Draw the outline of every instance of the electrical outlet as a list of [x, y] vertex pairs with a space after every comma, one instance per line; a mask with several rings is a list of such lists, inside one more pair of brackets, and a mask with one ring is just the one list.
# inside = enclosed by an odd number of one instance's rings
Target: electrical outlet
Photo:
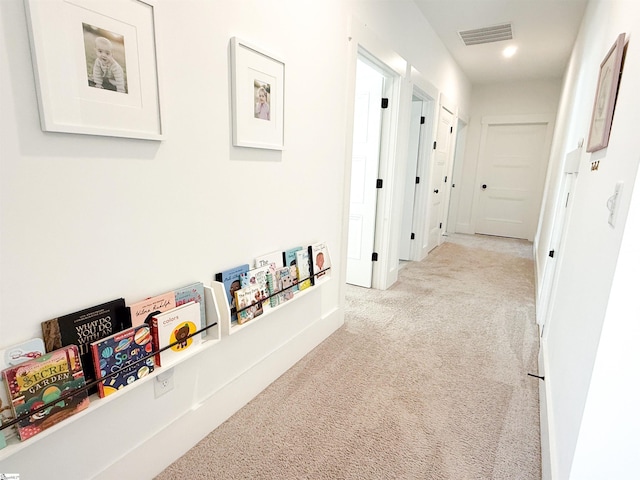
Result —
[[165, 372], [160, 373], [155, 379], [154, 387], [155, 393], [155, 398], [157, 398], [174, 389], [173, 367]]

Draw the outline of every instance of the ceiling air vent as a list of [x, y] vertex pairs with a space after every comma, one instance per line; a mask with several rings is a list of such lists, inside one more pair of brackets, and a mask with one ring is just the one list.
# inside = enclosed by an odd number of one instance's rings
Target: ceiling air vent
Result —
[[458, 33], [466, 46], [502, 41], [508, 40], [512, 39], [512, 27], [510, 23], [476, 29], [463, 31], [459, 31]]

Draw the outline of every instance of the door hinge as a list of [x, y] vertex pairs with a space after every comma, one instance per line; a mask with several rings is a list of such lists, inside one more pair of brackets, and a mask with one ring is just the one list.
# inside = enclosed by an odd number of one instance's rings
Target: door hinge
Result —
[[423, 116], [421, 116], [420, 121], [420, 123], [421, 125], [425, 123], [426, 118]]
[[415, 238], [415, 233], [411, 233], [411, 240], [414, 240]]
[[377, 252], [373, 252], [372, 255], [372, 261], [378, 261], [378, 254]]
[[380, 189], [383, 188], [383, 179], [377, 179], [376, 182], [376, 188]]
[[381, 101], [381, 108], [384, 109], [388, 108], [388, 104], [389, 100], [388, 98], [382, 98]]
[[437, 144], [437, 143], [435, 140], [433, 143], [433, 148], [435, 151]]
[[453, 127], [451, 125], [450, 129], [450, 133], [451, 135], [453, 131]]
[[548, 257], [554, 258], [555, 252], [555, 250], [550, 250], [548, 255], [550, 256]]
[[416, 179], [415, 183], [418, 184], [420, 183], [420, 177], [416, 177]]
[[440, 223], [439, 226], [440, 229], [442, 229], [442, 225], [444, 224]]
[[444, 179], [444, 183], [447, 183], [448, 176], [445, 176]]

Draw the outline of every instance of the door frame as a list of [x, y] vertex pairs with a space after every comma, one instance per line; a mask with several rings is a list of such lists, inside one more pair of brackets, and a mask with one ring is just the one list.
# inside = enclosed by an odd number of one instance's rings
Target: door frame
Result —
[[430, 169], [433, 156], [433, 150], [431, 146], [433, 142], [437, 103], [436, 98], [438, 97], [437, 90], [427, 82], [418, 80], [414, 77], [414, 83], [412, 95], [418, 98], [423, 102], [422, 109], [422, 114], [425, 118], [425, 123], [420, 133], [420, 144], [418, 154], [418, 161], [416, 173], [420, 178], [420, 182], [415, 191], [413, 213], [413, 231], [415, 238], [411, 244], [410, 253], [410, 260], [420, 261], [427, 255], [424, 232], [427, 212], [428, 188], [430, 181]]
[[[554, 117], [550, 114], [526, 114], [524, 115], [513, 115], [483, 116], [481, 122], [482, 126], [478, 156], [473, 184], [473, 189], [474, 193], [471, 211], [471, 226], [474, 233], [476, 232], [478, 209], [481, 191], [479, 181], [484, 169], [484, 154], [489, 126], [502, 125], [533, 124], [546, 124], [545, 147], [544, 152], [546, 152], [546, 162], [542, 167], [539, 173], [538, 186], [538, 212], [540, 207], [542, 200], [551, 144], [554, 128]], [[528, 240], [533, 241], [536, 232], [538, 221], [537, 215], [531, 225]]]
[[400, 223], [398, 212], [402, 207], [397, 205], [398, 188], [394, 188], [397, 179], [394, 175], [398, 158], [402, 158], [402, 148], [406, 146], [398, 141], [398, 131], [404, 131], [405, 125], [400, 123], [407, 93], [412, 94], [407, 87], [408, 63], [399, 55], [387, 46], [364, 24], [353, 17], [349, 39], [349, 56], [347, 86], [347, 113], [345, 151], [345, 165], [343, 191], [343, 226], [340, 274], [340, 286], [343, 298], [346, 284], [346, 264], [348, 239], [349, 206], [351, 179], [351, 159], [353, 143], [354, 112], [356, 69], [358, 55], [363, 54], [390, 75], [391, 79], [385, 86], [391, 94], [387, 111], [388, 121], [381, 134], [381, 150], [379, 170], [379, 178], [383, 179], [384, 187], [378, 193], [376, 213], [375, 248], [378, 253], [378, 261], [373, 263], [372, 289], [386, 289], [397, 281], [399, 264], [398, 263], [397, 239]]

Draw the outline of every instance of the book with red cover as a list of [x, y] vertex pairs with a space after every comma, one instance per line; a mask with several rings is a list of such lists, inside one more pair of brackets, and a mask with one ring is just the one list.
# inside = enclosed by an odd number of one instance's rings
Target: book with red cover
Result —
[[7, 386], [13, 412], [16, 418], [20, 418], [17, 427], [20, 439], [25, 440], [58, 423], [89, 406], [88, 392], [83, 388], [86, 384], [78, 346], [70, 345], [12, 367], [3, 370], [2, 375]]

